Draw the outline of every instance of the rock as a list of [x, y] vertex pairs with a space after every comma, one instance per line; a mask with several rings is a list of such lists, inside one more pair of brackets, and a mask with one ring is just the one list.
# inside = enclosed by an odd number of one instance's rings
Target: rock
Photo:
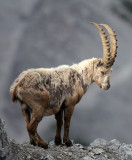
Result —
[[99, 154], [103, 153], [104, 152], [103, 149], [99, 148], [95, 148], [94, 150], [93, 148], [93, 152], [98, 155]]
[[71, 156], [72, 154], [72, 152], [68, 152], [68, 156]]
[[30, 155], [27, 157], [27, 160], [31, 160], [32, 159]]
[[15, 140], [9, 139], [7, 138], [7, 134], [4, 128], [4, 124], [0, 118], [0, 160], [15, 160], [19, 159], [24, 160], [62, 160], [62, 159], [69, 160], [81, 160], [79, 159], [86, 160], [132, 160], [132, 144], [128, 144], [122, 143], [116, 140], [107, 141], [103, 139], [97, 139], [90, 144], [91, 145], [87, 147], [80, 144], [75, 144], [73, 141], [73, 146], [71, 147], [67, 147], [63, 144], [64, 145], [56, 146], [54, 142], [54, 141], [49, 142], [49, 147], [46, 151], [42, 148], [35, 146], [31, 145], [28, 143], [22, 143], [20, 144], [15, 142]]
[[88, 156], [86, 156], [82, 158], [84, 159], [82, 160], [92, 160], [92, 158]]
[[100, 147], [104, 147], [107, 143], [107, 141], [103, 139], [97, 139], [93, 141], [90, 145], [92, 147], [98, 147], [96, 146]]
[[40, 160], [54, 160], [54, 159], [51, 155], [47, 155], [45, 156], [41, 156]]
[[4, 127], [4, 123], [0, 118], [0, 160], [4, 159], [8, 160], [10, 156], [9, 151], [9, 144], [7, 136], [7, 132], [6, 134]]
[[109, 142], [108, 143], [110, 151], [111, 150], [118, 150], [119, 146], [121, 145], [120, 142], [115, 139], [114, 139]]

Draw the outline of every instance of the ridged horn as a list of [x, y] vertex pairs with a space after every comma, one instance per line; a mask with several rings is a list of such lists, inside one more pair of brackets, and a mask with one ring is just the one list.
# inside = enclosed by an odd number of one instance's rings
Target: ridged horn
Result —
[[98, 29], [100, 36], [100, 37], [102, 41], [103, 52], [103, 56], [102, 63], [105, 68], [108, 68], [111, 62], [110, 60], [111, 60], [110, 48], [109, 41], [107, 38], [107, 36], [105, 32], [99, 25], [100, 24], [97, 24], [93, 22], [90, 23], [92, 24]]
[[105, 24], [99, 24], [102, 26], [106, 28], [109, 34], [110, 40], [110, 49], [111, 57], [110, 62], [111, 60], [110, 67], [114, 64], [115, 58], [117, 55], [117, 50], [118, 46], [117, 45], [117, 41], [115, 32], [109, 25]]

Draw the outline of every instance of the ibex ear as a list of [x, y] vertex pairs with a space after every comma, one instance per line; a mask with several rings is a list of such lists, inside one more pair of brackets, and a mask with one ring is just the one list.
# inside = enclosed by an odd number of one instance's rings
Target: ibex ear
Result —
[[102, 63], [100, 59], [96, 66], [97, 67], [101, 66], [102, 64]]

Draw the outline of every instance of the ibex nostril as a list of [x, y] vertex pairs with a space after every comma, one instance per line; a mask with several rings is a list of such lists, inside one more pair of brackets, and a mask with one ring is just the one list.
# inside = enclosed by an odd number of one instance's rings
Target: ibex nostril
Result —
[[108, 84], [107, 88], [109, 89], [110, 88], [110, 84]]

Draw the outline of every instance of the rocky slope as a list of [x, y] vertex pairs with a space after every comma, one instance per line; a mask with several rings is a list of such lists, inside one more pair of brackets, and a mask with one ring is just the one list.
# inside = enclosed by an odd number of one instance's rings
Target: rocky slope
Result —
[[77, 144], [73, 142], [73, 146], [67, 148], [67, 147], [63, 145], [57, 146], [54, 144], [54, 141], [49, 142], [49, 149], [45, 150], [41, 148], [33, 146], [28, 143], [23, 143], [19, 144], [14, 141], [15, 140], [9, 139], [8, 140], [7, 135], [4, 129], [4, 125], [1, 119], [0, 120], [0, 160], [132, 160], [132, 144], [130, 145], [125, 144], [120, 142], [116, 140], [107, 141], [103, 139], [97, 139], [88, 146], [82, 146], [81, 144]]

